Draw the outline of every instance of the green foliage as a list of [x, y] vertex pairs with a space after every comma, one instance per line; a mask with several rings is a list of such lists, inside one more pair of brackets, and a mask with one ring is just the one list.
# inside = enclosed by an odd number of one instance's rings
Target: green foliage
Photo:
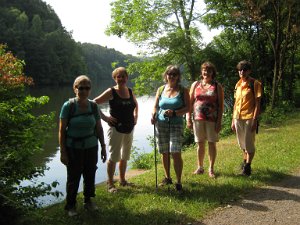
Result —
[[137, 61], [136, 57], [129, 55], [124, 55], [121, 53], [112, 49], [93, 44], [85, 43], [79, 44], [80, 48], [88, 69], [89, 76], [92, 80], [96, 82], [100, 82], [104, 80], [112, 80], [111, 74], [113, 69], [117, 66], [122, 66], [127, 67], [127, 61], [129, 60], [133, 62]]
[[25, 72], [34, 78], [35, 84], [40, 86], [45, 85], [62, 85], [71, 84], [76, 76], [80, 74], [88, 74], [96, 83], [100, 80], [111, 78], [111, 63], [115, 61], [121, 61], [121, 65], [126, 65], [122, 62], [126, 59], [132, 58], [114, 50], [97, 45], [76, 43], [73, 39], [71, 33], [65, 30], [58, 17], [51, 7], [44, 2], [40, 0], [22, 1], [24, 0], [14, 0], [12, 1], [2, 1], [0, 5], [0, 15], [1, 19], [0, 26], [0, 43], [6, 43], [9, 49], [20, 59], [26, 61]]
[[222, 128], [220, 132], [220, 138], [226, 137], [232, 134], [233, 132], [231, 128], [232, 118], [232, 110], [228, 109], [223, 113], [222, 124]]
[[[38, 98], [27, 96], [25, 90], [26, 85], [33, 83], [31, 79], [23, 75], [22, 70], [23, 62], [15, 58], [10, 52], [6, 53], [5, 46], [0, 45], [0, 126], [0, 204], [1, 213], [0, 222], [5, 221], [8, 217], [13, 224], [18, 215], [25, 211], [24, 209], [38, 206], [37, 197], [52, 194], [56, 196], [60, 193], [51, 193], [51, 187], [57, 186], [57, 181], [51, 184], [37, 183], [33, 179], [44, 174], [45, 167], [36, 167], [33, 162], [33, 157], [41, 151], [46, 137], [49, 130], [53, 125], [54, 113], [47, 115], [33, 115], [33, 110], [46, 104], [50, 99], [45, 96]], [[28, 180], [32, 180], [33, 184], [32, 186], [23, 185], [22, 182]], [[11, 219], [11, 215], [16, 215], [12, 218]]]
[[[183, 66], [185, 70], [183, 76], [186, 80], [195, 80], [198, 62], [195, 62], [200, 51], [201, 41], [201, 34], [199, 26], [200, 8], [195, 0], [187, 1], [171, 1], [167, 0], [159, 1], [148, 1], [140, 0], [136, 1], [130, 0], [117, 0], [112, 3], [112, 20], [109, 27], [106, 32], [110, 35], [124, 36], [129, 40], [139, 46], [147, 46], [148, 50], [145, 54], [151, 55], [151, 59], [146, 63], [140, 63], [139, 79], [135, 79], [135, 83], [143, 94], [149, 94], [148, 88], [143, 87], [143, 81], [149, 79], [149, 74], [154, 75], [156, 79], [158, 74], [169, 64], [177, 64]], [[152, 59], [157, 62], [160, 63], [152, 63]], [[150, 66], [151, 70], [147, 71]], [[154, 87], [157, 85], [154, 83]]]
[[290, 113], [295, 111], [295, 103], [291, 101], [282, 101], [276, 108], [272, 109], [271, 108], [270, 106], [267, 106], [265, 111], [262, 114], [260, 119], [262, 123], [269, 125], [277, 125], [287, 120]]
[[154, 160], [154, 154], [153, 152], [149, 153], [142, 152], [144, 153], [138, 152], [141, 150], [133, 146], [131, 152], [130, 168], [135, 169], [151, 169], [154, 165], [155, 161]]

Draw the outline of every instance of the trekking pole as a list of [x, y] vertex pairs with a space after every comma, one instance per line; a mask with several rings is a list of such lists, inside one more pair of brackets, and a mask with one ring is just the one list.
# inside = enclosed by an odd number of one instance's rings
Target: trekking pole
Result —
[[157, 153], [156, 138], [156, 127], [154, 122], [154, 151], [155, 167], [155, 182], [156, 192], [158, 188], [157, 170]]
[[[169, 135], [168, 150], [168, 155], [167, 159], [168, 157], [168, 163], [167, 161], [168, 165], [168, 173], [170, 177], [170, 154], [171, 148], [170, 150], [171, 146], [171, 143], [170, 145], [171, 139], [171, 133], [170, 124], [170, 120], [171, 120], [169, 116], [168, 118], [168, 123], [169, 131]], [[170, 191], [170, 185], [168, 182], [168, 191]]]

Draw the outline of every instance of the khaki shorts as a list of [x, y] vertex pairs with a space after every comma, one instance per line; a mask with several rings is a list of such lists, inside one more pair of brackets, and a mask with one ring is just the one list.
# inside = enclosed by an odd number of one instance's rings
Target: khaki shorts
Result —
[[118, 162], [122, 159], [123, 160], [129, 160], [130, 158], [131, 149], [133, 140], [133, 132], [134, 130], [130, 131], [132, 132], [127, 134], [125, 133], [121, 133], [116, 130], [115, 127], [110, 127], [108, 130], [109, 147], [109, 151], [110, 155], [109, 160], [113, 161], [114, 163]]
[[215, 129], [215, 122], [205, 121], [200, 121], [196, 120], [192, 122], [194, 123], [193, 124], [194, 138], [195, 142], [203, 142], [207, 140], [209, 142], [218, 142], [219, 140], [219, 136]]
[[255, 152], [255, 131], [252, 132], [251, 130], [253, 122], [253, 120], [252, 119], [248, 120], [240, 120], [236, 119], [234, 120], [236, 131], [238, 144], [241, 149], [247, 151], [248, 153], [252, 153]]

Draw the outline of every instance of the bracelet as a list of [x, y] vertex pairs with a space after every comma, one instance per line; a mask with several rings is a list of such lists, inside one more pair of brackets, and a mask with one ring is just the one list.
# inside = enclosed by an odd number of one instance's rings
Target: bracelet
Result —
[[173, 112], [172, 116], [175, 117], [176, 117], [176, 111], [174, 109]]

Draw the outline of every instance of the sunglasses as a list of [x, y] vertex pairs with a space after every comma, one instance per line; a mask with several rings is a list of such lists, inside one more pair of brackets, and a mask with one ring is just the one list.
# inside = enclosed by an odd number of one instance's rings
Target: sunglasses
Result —
[[86, 90], [87, 91], [88, 91], [92, 88], [88, 86], [83, 87], [85, 86], [81, 86], [76, 88], [80, 91]]
[[250, 69], [245, 68], [238, 70], [241, 71], [245, 72], [249, 70]]
[[173, 73], [167, 73], [168, 76], [172, 76], [175, 77], [179, 74]]

